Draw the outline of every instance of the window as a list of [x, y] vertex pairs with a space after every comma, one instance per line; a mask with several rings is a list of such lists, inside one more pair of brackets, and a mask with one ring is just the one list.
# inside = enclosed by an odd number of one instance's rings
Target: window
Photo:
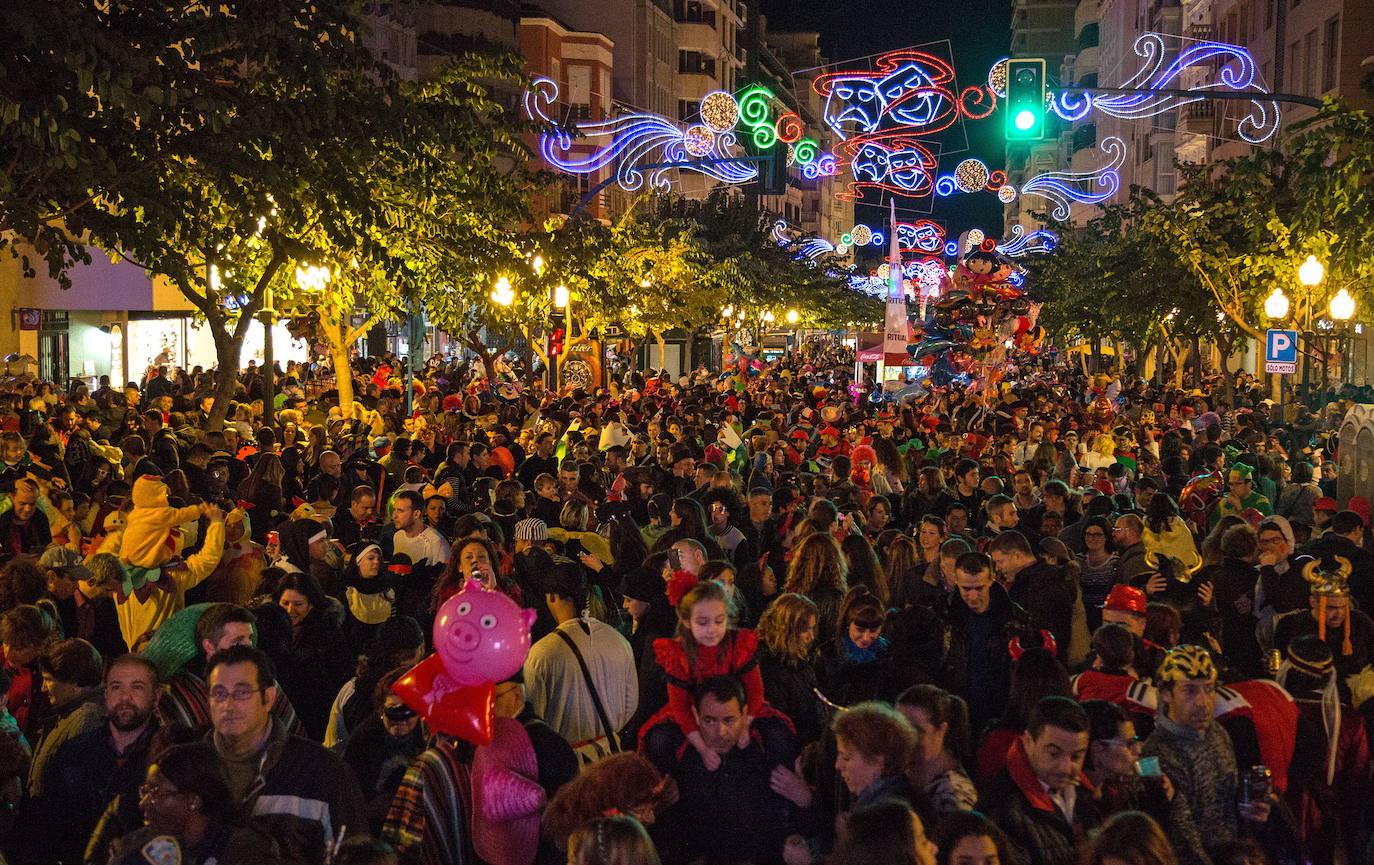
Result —
[[1100, 26], [1099, 22], [1094, 21], [1087, 24], [1079, 31], [1077, 38], [1077, 47], [1079, 51], [1099, 45], [1099, 40]]
[[678, 99], [678, 114], [679, 122], [685, 123], [694, 122], [699, 118], [700, 110], [700, 101], [688, 100]]
[[1321, 91], [1326, 92], [1336, 89], [1337, 83], [1339, 47], [1339, 18], [1335, 17], [1327, 21], [1325, 25], [1325, 43], [1323, 53], [1321, 85]]
[[674, 0], [674, 19], [680, 23], [699, 23], [706, 24], [714, 29], [716, 25], [716, 11], [701, 0]]
[[1304, 36], [1302, 87], [1301, 93], [1308, 95], [1314, 95], [1316, 85], [1315, 74], [1317, 33], [1315, 29]]
[[679, 62], [679, 74], [704, 74], [714, 77], [716, 73], [716, 66], [714, 58], [708, 57], [700, 52], [680, 50], [678, 54]]
[[1294, 41], [1288, 45], [1287, 70], [1287, 86], [1291, 92], [1299, 92], [1300, 76], [1300, 42]]

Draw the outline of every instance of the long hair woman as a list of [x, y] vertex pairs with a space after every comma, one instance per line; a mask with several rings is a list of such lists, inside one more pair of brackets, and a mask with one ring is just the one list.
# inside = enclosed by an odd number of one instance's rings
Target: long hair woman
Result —
[[803, 744], [818, 740], [824, 731], [821, 703], [815, 695], [817, 682], [813, 659], [817, 632], [818, 612], [816, 605], [804, 595], [789, 593], [778, 596], [764, 612], [757, 626], [759, 645], [757, 656], [765, 691], [765, 698], [794, 722], [799, 742]]
[[805, 537], [794, 548], [784, 587], [785, 592], [805, 595], [815, 603], [819, 611], [818, 628], [818, 639], [823, 642], [833, 639], [836, 631], [840, 603], [848, 589], [848, 567], [840, 546], [828, 532], [816, 532]]

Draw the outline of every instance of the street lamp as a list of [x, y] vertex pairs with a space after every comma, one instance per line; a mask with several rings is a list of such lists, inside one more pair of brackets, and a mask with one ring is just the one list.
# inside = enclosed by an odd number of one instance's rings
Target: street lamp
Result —
[[512, 305], [514, 301], [515, 295], [514, 291], [508, 278], [502, 275], [497, 281], [491, 294], [491, 299], [496, 303], [502, 306], [508, 307]]
[[771, 324], [775, 322], [775, 317], [774, 313], [770, 310], [765, 312], [762, 317], [764, 322]]
[[1298, 274], [1300, 282], [1308, 287], [1317, 285], [1324, 279], [1324, 265], [1310, 254], [1299, 268]]
[[559, 309], [564, 309], [568, 307], [570, 299], [569, 289], [564, 285], [559, 284], [554, 291], [554, 306]]
[[1266, 298], [1264, 305], [1265, 314], [1269, 319], [1280, 320], [1286, 318], [1290, 308], [1290, 302], [1280, 287], [1276, 286], [1270, 296]]
[[545, 266], [545, 262], [541, 255], [535, 254], [531, 263], [532, 268], [537, 276], [541, 276]]
[[1355, 315], [1355, 299], [1349, 295], [1345, 288], [1341, 288], [1329, 303], [1329, 311], [1332, 318], [1340, 323], [1348, 321]]
[[790, 309], [786, 314], [786, 320], [789, 324], [794, 325], [799, 321], [799, 312], [795, 309]]

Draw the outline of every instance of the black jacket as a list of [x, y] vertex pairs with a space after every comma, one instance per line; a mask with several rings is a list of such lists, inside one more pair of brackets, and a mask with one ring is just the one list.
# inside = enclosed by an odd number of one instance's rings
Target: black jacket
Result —
[[1026, 567], [1017, 574], [1008, 592], [1009, 598], [1025, 609], [1031, 630], [1048, 630], [1054, 635], [1057, 647], [1057, 657], [1064, 663], [1067, 658], [1067, 651], [1070, 640], [1074, 604], [1078, 602], [1075, 588], [1064, 576], [1059, 568], [1041, 561]]
[[776, 655], [761, 643], [757, 651], [756, 656], [764, 688], [764, 695], [769, 705], [785, 714], [793, 723], [799, 742], [804, 745], [819, 739], [825, 728], [826, 720], [825, 708], [813, 690], [818, 687], [815, 669], [811, 663], [792, 660]]
[[[1007, 859], [1013, 865], [1075, 865], [1079, 861], [1076, 850], [1088, 831], [1100, 825], [1101, 817], [1093, 793], [1086, 787], [1077, 788], [1072, 824], [1066, 820], [1062, 812], [1052, 805], [1046, 808], [1048, 796], [1039, 787], [1031, 792], [1041, 794], [1033, 801], [1005, 767], [992, 780], [980, 796], [978, 809], [1002, 829], [1010, 841]], [[1032, 775], [1030, 783], [1039, 785]]]
[[296, 709], [308, 735], [317, 740], [323, 740], [330, 708], [339, 689], [353, 675], [356, 664], [343, 635], [328, 609], [316, 608], [308, 614], [293, 639], [290, 654], [280, 660], [278, 667], [278, 681]]
[[1025, 635], [1028, 631], [1026, 611], [1012, 601], [1000, 584], [993, 583], [990, 589], [991, 601], [987, 611], [980, 615], [972, 612], [958, 593], [952, 595], [945, 623], [945, 643], [947, 647], [941, 679], [944, 689], [964, 696], [969, 704], [971, 728], [976, 730], [1004, 712], [1010, 685], [1011, 659], [1007, 646], [1010, 640]]
[[70, 598], [54, 600], [63, 634], [67, 638], [79, 637], [88, 640], [100, 653], [102, 658], [108, 662], [128, 652], [119, 624], [115, 603], [112, 599], [86, 600], [85, 604], [94, 608], [94, 625], [92, 633], [80, 633], [78, 625], [78, 609], [75, 596]]

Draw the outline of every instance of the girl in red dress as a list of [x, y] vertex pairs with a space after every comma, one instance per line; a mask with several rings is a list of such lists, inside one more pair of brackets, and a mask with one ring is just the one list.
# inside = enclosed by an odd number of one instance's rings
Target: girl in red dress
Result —
[[668, 773], [683, 757], [689, 744], [697, 753], [708, 770], [714, 771], [720, 765], [720, 756], [705, 745], [695, 721], [693, 690], [707, 677], [722, 675], [738, 677], [746, 688], [746, 711], [751, 721], [739, 744], [742, 749], [757, 739], [774, 760], [790, 766], [796, 748], [790, 720], [765, 703], [763, 686], [756, 659], [757, 637], [753, 629], [730, 629], [728, 603], [724, 587], [715, 581], [688, 582], [681, 573], [668, 584], [669, 599], [676, 604], [678, 622], [675, 638], [654, 640], [653, 652], [667, 684], [668, 704], [648, 720], [639, 734], [644, 753], [663, 772]]

